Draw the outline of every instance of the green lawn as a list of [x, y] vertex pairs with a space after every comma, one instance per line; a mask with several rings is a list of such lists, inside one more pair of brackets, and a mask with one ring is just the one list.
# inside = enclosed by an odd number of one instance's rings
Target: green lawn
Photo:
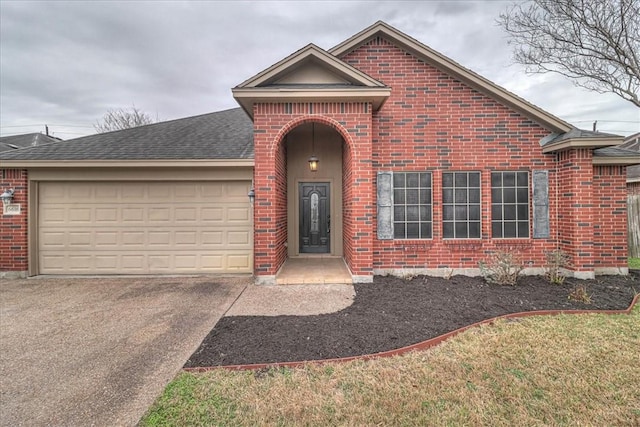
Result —
[[398, 426], [431, 425], [474, 426], [544, 425], [640, 426], [640, 371], [638, 364], [640, 341], [640, 307], [636, 307], [631, 315], [566, 315], [537, 317], [506, 321], [470, 330], [430, 350], [392, 358], [261, 372], [217, 370], [199, 374], [181, 373], [166, 389], [141, 422], [141, 426], [335, 426]]
[[640, 269], [640, 258], [629, 258], [629, 268], [636, 269]]

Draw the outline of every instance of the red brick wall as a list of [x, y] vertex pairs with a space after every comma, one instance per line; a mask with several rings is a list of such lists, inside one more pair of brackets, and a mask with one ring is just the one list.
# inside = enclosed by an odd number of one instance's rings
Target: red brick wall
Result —
[[628, 267], [627, 238], [627, 209], [626, 186], [626, 172], [625, 167], [617, 166], [594, 166], [593, 171], [594, 203], [596, 208], [594, 212], [594, 262], [595, 268], [604, 267]]
[[343, 174], [344, 255], [354, 275], [371, 275], [372, 219], [373, 215], [372, 198], [372, 176], [370, 168], [371, 150], [371, 107], [369, 103], [270, 103], [254, 105], [254, 133], [255, 155], [254, 183], [256, 195], [254, 209], [254, 263], [256, 275], [275, 275], [286, 259], [287, 228], [286, 155], [283, 139], [290, 130], [306, 122], [314, 121], [330, 126], [340, 133], [344, 139]]
[[28, 230], [27, 216], [28, 210], [28, 178], [26, 170], [16, 169], [2, 169], [0, 172], [0, 193], [12, 187], [15, 191], [14, 197], [12, 202], [21, 205], [21, 215], [3, 215], [0, 210], [0, 272], [19, 271], [28, 271]]
[[[478, 261], [497, 249], [519, 250], [530, 267], [541, 267], [544, 262], [544, 250], [555, 249], [558, 226], [554, 220], [557, 210], [553, 192], [557, 180], [555, 155], [541, 153], [539, 140], [551, 133], [539, 125], [405, 52], [380, 37], [345, 55], [342, 59], [391, 87], [392, 94], [383, 107], [373, 115], [372, 162], [374, 177], [377, 171], [431, 171], [433, 187], [433, 240], [374, 240], [374, 267], [378, 269], [421, 268], [478, 268]], [[490, 196], [490, 172], [496, 170], [522, 170], [531, 171], [536, 169], [549, 170], [551, 234], [549, 239], [491, 239]], [[442, 238], [441, 189], [441, 172], [458, 170], [480, 171], [482, 182], [482, 239], [466, 240], [446, 240]], [[372, 200], [376, 198], [374, 185], [372, 189]]]
[[559, 173], [559, 179], [558, 198], [560, 206], [558, 217], [560, 248], [569, 254], [575, 269], [579, 271], [589, 271], [594, 269], [594, 253], [593, 249], [594, 237], [594, 212], [595, 202], [593, 198], [593, 176], [592, 151], [588, 149], [575, 149], [558, 153]]

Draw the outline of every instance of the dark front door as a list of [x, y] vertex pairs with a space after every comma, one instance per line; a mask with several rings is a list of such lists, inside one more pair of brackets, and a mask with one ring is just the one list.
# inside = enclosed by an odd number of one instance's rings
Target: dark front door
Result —
[[317, 183], [299, 183], [299, 219], [300, 253], [330, 253], [330, 187], [329, 183]]

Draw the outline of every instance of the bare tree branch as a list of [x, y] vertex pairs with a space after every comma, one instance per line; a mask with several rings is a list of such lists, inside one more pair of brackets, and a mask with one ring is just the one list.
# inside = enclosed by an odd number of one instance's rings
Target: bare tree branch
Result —
[[572, 79], [576, 85], [601, 93], [612, 92], [640, 108], [640, 0], [529, 0], [511, 6], [499, 16], [498, 22], [510, 36], [509, 44], [514, 47], [513, 54], [514, 61], [525, 66], [528, 73], [553, 72]]
[[110, 109], [106, 112], [101, 121], [97, 121], [94, 125], [95, 130], [99, 133], [101, 133], [131, 128], [154, 123], [156, 121], [151, 117], [134, 106], [129, 109], [120, 108], [116, 109]]

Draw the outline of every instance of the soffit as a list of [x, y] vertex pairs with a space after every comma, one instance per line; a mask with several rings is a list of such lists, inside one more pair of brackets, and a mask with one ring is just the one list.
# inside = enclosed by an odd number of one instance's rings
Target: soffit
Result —
[[542, 148], [542, 153], [548, 153], [571, 149], [581, 148], [594, 149], [619, 145], [622, 141], [622, 137], [604, 137], [600, 138], [572, 138], [564, 139], [558, 142], [546, 144]]

